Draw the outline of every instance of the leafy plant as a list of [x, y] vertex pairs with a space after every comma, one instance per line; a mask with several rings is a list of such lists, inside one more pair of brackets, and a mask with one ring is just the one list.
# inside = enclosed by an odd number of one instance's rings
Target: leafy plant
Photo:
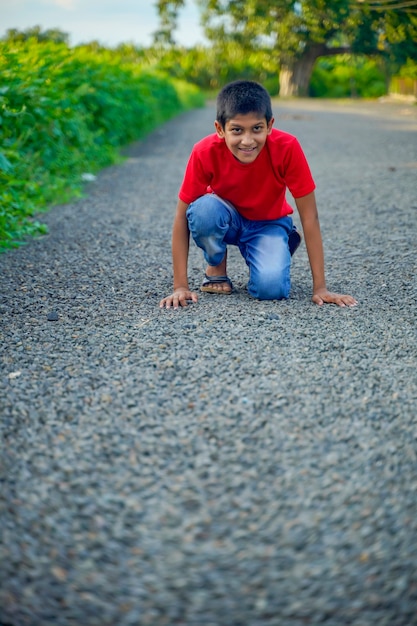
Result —
[[184, 84], [135, 60], [127, 59], [123, 53], [87, 45], [72, 49], [64, 42], [29, 40], [0, 42], [0, 249], [16, 245], [27, 235], [45, 231], [45, 227], [32, 217], [52, 204], [81, 194], [83, 173], [96, 171], [102, 167], [117, 161], [120, 147], [148, 133], [159, 124], [185, 108], [202, 105], [203, 97], [195, 86]]
[[384, 72], [376, 61], [363, 56], [343, 55], [318, 59], [314, 68], [310, 84], [310, 96], [317, 97], [337, 98], [344, 97], [357, 97], [374, 98], [386, 94], [386, 84]]

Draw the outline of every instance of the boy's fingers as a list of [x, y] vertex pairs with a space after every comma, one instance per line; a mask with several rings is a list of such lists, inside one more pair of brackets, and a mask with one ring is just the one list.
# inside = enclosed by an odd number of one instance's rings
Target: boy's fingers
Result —
[[178, 308], [178, 306], [178, 304], [185, 307], [186, 306], [187, 306], [190, 301], [194, 303], [198, 301], [197, 293], [196, 295], [194, 292], [188, 292], [181, 294], [177, 297], [177, 302], [179, 303], [175, 306], [175, 297], [174, 300], [174, 308]]
[[342, 295], [336, 294], [336, 298], [333, 301], [338, 305], [343, 307], [346, 306], [355, 306], [357, 305], [357, 301], [352, 297], [348, 295]]
[[359, 303], [353, 297], [349, 296], [344, 296], [343, 299], [343, 303], [348, 306], [355, 306]]
[[178, 294], [173, 294], [161, 300], [159, 304], [160, 308], [166, 308], [168, 309], [172, 307], [177, 310], [180, 306], [184, 307], [187, 306], [189, 300], [195, 303], [198, 301], [198, 296], [193, 292], [181, 292]]
[[165, 308], [170, 308], [171, 304], [171, 297], [167, 297], [163, 299], [162, 299], [159, 304], [159, 307], [162, 308], [167, 307]]
[[181, 296], [175, 296], [173, 300], [174, 309], [176, 309], [180, 306], [184, 307], [187, 306], [187, 299], [185, 295], [183, 294], [179, 295]]
[[312, 300], [315, 303], [320, 306], [325, 303], [332, 303], [336, 304], [341, 307], [349, 306], [350, 307], [355, 306], [358, 304], [356, 299], [349, 295], [327, 292], [329, 293], [323, 293], [320, 295], [317, 294], [313, 295]]
[[312, 301], [316, 304], [320, 306], [324, 303], [323, 302], [322, 298], [316, 295], [315, 294], [312, 298]]

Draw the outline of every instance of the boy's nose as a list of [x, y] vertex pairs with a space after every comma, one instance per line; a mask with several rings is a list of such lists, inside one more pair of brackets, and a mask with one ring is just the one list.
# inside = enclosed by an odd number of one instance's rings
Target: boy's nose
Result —
[[252, 137], [250, 133], [249, 133], [242, 135], [241, 143], [247, 145], [251, 145], [252, 143]]

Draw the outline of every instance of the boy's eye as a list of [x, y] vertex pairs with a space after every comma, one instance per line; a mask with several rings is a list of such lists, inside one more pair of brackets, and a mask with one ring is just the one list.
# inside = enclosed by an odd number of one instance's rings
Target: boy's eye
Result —
[[[238, 134], [242, 133], [242, 130], [244, 129], [237, 127], [233, 127], [230, 129], [233, 134]], [[256, 133], [262, 132], [263, 128], [261, 125], [257, 125], [252, 128], [252, 131]]]

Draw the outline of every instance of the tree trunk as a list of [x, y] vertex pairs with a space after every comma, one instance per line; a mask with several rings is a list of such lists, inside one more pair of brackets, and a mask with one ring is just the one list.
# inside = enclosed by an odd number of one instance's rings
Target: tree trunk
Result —
[[349, 48], [327, 48], [325, 44], [315, 44], [307, 46], [302, 56], [298, 59], [295, 59], [291, 62], [282, 64], [279, 78], [280, 86], [279, 97], [289, 97], [293, 96], [304, 97], [308, 96], [308, 93], [311, 76], [316, 60], [320, 57], [349, 52]]

